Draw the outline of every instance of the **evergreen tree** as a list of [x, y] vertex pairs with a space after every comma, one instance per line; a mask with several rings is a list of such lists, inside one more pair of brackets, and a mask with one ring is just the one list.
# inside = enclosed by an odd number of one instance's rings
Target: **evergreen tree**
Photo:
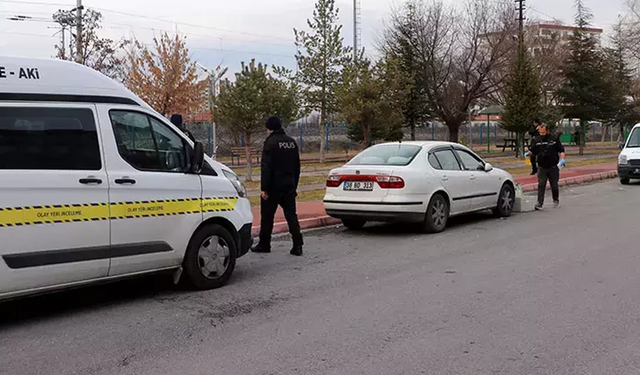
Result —
[[394, 60], [382, 60], [374, 65], [368, 59], [361, 57], [345, 68], [342, 75], [342, 83], [337, 87], [336, 94], [339, 108], [338, 113], [348, 123], [349, 137], [352, 141], [362, 142], [367, 148], [375, 139], [382, 139], [386, 141], [397, 141], [403, 138], [402, 126], [404, 121], [402, 107], [407, 97], [408, 89], [401, 69], [398, 62]]
[[576, 118], [580, 120], [580, 154], [582, 155], [585, 144], [586, 126], [588, 122], [592, 120], [605, 118], [612, 115], [615, 111], [611, 98], [614, 89], [613, 84], [609, 81], [611, 69], [598, 45], [597, 41], [588, 31], [592, 14], [584, 5], [582, 0], [576, 0], [576, 28], [570, 40], [570, 55], [564, 67], [564, 77], [565, 81], [559, 92], [559, 96], [564, 105], [564, 110], [569, 118]]
[[[242, 64], [240, 73], [236, 73], [234, 82], [227, 79], [221, 82], [220, 93], [215, 102], [215, 108], [216, 120], [221, 126], [226, 127], [237, 133], [243, 134], [245, 138], [247, 168], [247, 181], [252, 181], [252, 159], [250, 155], [252, 144], [252, 135], [265, 131], [265, 121], [270, 115], [278, 116], [286, 124], [290, 123], [298, 113], [298, 105], [295, 87], [290, 81], [281, 79], [269, 73], [266, 65], [252, 61], [249, 65]], [[277, 75], [283, 69], [274, 68]]]
[[[524, 140], [524, 134], [532, 127], [534, 119], [540, 115], [542, 96], [540, 86], [540, 79], [537, 70], [533, 67], [529, 53], [526, 48], [524, 38], [524, 33], [520, 31], [518, 49], [507, 79], [505, 91], [505, 112], [502, 116], [501, 125], [504, 129], [518, 134], [520, 140]], [[520, 154], [520, 141], [515, 149], [518, 157]]]
[[311, 33], [294, 29], [295, 37], [295, 43], [298, 49], [296, 57], [298, 66], [298, 78], [302, 87], [305, 103], [308, 109], [320, 111], [320, 135], [321, 161], [324, 161], [326, 150], [326, 131], [325, 126], [328, 116], [334, 114], [338, 108], [335, 96], [335, 88], [339, 84], [342, 69], [350, 59], [349, 53], [351, 49], [343, 45], [343, 39], [341, 33], [342, 26], [338, 24], [338, 17], [339, 11], [335, 5], [335, 0], [317, 0], [313, 14], [313, 19], [306, 20]]

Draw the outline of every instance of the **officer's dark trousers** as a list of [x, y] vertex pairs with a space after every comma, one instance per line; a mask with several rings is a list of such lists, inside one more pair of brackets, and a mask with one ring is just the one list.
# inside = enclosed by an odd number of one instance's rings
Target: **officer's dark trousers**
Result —
[[269, 193], [268, 201], [261, 199], [261, 228], [259, 238], [261, 246], [269, 247], [274, 224], [274, 219], [278, 206], [282, 207], [289, 229], [291, 235], [295, 246], [303, 246], [303, 240], [296, 210], [296, 191], [288, 193], [280, 194]]
[[532, 168], [532, 172], [533, 174], [537, 173], [538, 168], [537, 167], [535, 154], [531, 153], [530, 158], [530, 160]]
[[559, 200], [559, 180], [560, 172], [558, 166], [551, 167], [553, 168], [548, 168], [538, 167], [538, 203], [541, 207], [544, 203], [547, 182], [548, 180], [551, 187], [554, 202]]

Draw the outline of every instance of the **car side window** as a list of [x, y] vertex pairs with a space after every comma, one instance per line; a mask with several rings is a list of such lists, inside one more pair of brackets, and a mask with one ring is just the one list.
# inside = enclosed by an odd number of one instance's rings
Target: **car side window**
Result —
[[434, 153], [441, 166], [443, 170], [461, 170], [461, 167], [452, 150], [441, 150]]
[[184, 172], [188, 170], [187, 154], [185, 145], [181, 137], [174, 133], [170, 128], [159, 121], [145, 114], [137, 112], [119, 111], [110, 111], [110, 116], [116, 139], [119, 152], [123, 159], [136, 169], [144, 171], [169, 172]]
[[86, 108], [21, 107], [0, 107], [0, 170], [71, 170], [96, 171], [102, 168], [101, 156], [97, 131], [93, 110]]
[[464, 150], [455, 150], [456, 153], [462, 162], [465, 170], [471, 171], [484, 170], [484, 164], [472, 154]]
[[442, 168], [442, 167], [435, 154], [434, 153], [430, 153], [428, 156], [428, 160], [430, 164], [434, 169], [441, 170]]

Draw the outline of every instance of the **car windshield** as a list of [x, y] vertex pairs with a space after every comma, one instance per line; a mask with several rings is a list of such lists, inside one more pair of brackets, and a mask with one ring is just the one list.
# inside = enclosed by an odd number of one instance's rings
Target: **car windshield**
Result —
[[635, 128], [632, 132], [629, 137], [629, 140], [626, 147], [629, 148], [640, 148], [640, 128]]
[[414, 145], [393, 144], [391, 145], [383, 145], [375, 146], [365, 150], [350, 161], [347, 165], [379, 165], [402, 166], [408, 165], [420, 151], [421, 147]]

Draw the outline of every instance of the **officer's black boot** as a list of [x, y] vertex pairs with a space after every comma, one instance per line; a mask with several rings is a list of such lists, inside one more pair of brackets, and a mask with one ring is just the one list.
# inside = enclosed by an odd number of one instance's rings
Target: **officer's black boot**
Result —
[[294, 244], [294, 245], [291, 251], [290, 252], [291, 255], [298, 256], [302, 256], [303, 254], [303, 252], [302, 245]]
[[298, 233], [293, 236], [293, 247], [291, 251], [290, 252], [291, 255], [297, 256], [301, 256], [303, 253], [303, 239], [301, 234]]

